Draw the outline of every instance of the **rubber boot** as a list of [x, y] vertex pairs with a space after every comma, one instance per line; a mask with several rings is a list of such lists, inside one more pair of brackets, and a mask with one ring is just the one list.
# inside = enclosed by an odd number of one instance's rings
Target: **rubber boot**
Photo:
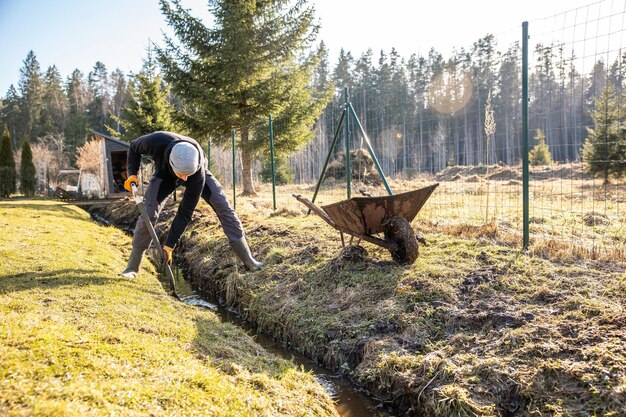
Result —
[[263, 268], [264, 264], [257, 261], [253, 258], [247, 243], [245, 236], [238, 241], [230, 242], [231, 247], [237, 256], [244, 264], [246, 268], [250, 271], [257, 271]]
[[133, 247], [130, 257], [128, 261], [127, 267], [124, 271], [119, 274], [122, 276], [132, 279], [137, 278], [139, 270], [144, 252], [144, 251], [138, 248]]

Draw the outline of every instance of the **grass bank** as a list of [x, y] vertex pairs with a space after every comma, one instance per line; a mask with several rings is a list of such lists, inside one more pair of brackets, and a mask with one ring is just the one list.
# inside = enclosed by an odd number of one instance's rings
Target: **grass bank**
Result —
[[79, 416], [119, 415], [128, 416], [170, 415], [199, 416], [337, 416], [331, 401], [321, 386], [310, 376], [293, 365], [266, 352], [240, 329], [219, 321], [215, 314], [178, 302], [168, 295], [156, 277], [154, 268], [147, 264], [137, 281], [122, 279], [116, 275], [124, 266], [130, 247], [130, 238], [117, 229], [98, 226], [82, 209], [57, 203], [33, 200], [0, 201], [0, 354], [0, 415]]
[[[245, 226], [251, 248], [267, 266], [260, 272], [241, 274], [213, 212], [202, 203], [175, 256], [185, 261], [197, 287], [221, 296], [228, 304], [236, 306], [247, 320], [300, 351], [331, 368], [340, 370], [407, 416], [626, 416], [626, 274], [622, 262], [593, 262], [571, 256], [556, 263], [544, 257], [523, 255], [516, 247], [507, 246], [496, 225], [451, 227], [437, 224], [437, 213], [431, 213], [427, 222], [420, 215], [414, 225], [421, 229], [428, 241], [415, 264], [408, 267], [397, 266], [384, 249], [368, 244], [341, 250], [338, 233], [316, 216], [306, 216], [306, 209], [294, 200], [273, 213], [270, 198], [237, 198], [237, 210]], [[279, 196], [298, 192], [310, 196], [311, 189], [280, 188]], [[129, 210], [122, 204], [108, 208], [108, 216], [120, 215]]]

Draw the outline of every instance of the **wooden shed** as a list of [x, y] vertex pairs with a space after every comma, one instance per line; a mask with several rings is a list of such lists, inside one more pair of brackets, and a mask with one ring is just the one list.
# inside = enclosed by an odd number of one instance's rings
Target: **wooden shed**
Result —
[[98, 132], [92, 131], [96, 139], [100, 139], [102, 144], [101, 149], [101, 156], [102, 178], [104, 178], [104, 194], [106, 198], [111, 198], [125, 196], [128, 192], [122, 187], [127, 177], [127, 155], [131, 144]]

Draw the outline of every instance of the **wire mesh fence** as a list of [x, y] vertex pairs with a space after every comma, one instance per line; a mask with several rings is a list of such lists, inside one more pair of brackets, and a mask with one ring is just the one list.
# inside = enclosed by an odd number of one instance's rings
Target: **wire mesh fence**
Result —
[[[413, 55], [407, 59], [382, 51], [377, 58], [369, 51], [357, 59], [341, 56], [333, 74], [337, 87], [348, 87], [350, 104], [356, 117], [347, 117], [347, 133], [341, 117], [347, 103], [339, 88], [313, 129], [313, 139], [295, 154], [278, 156], [282, 178], [313, 194], [314, 186], [319, 179], [327, 156], [331, 157], [318, 201], [323, 205], [346, 198], [347, 156], [354, 162], [350, 167], [354, 197], [361, 194], [386, 195], [385, 188], [367, 150], [368, 142], [395, 194], [435, 182], [441, 183], [419, 216], [439, 225], [491, 226], [519, 243], [524, 229], [523, 200], [524, 180], [529, 188], [528, 228], [533, 249], [624, 259], [626, 212], [625, 160], [626, 156], [625, 98], [626, 54], [623, 43], [626, 5], [610, 1], [601, 1], [529, 23], [528, 74], [528, 113], [529, 149], [523, 148], [522, 79], [523, 54], [521, 25], [497, 36], [489, 35], [445, 57], [433, 50], [426, 56]], [[233, 188], [232, 149], [211, 148], [212, 170], [227, 188]], [[253, 177], [267, 181], [268, 158], [254, 162]], [[526, 153], [531, 161], [529, 176], [525, 177], [521, 159]], [[278, 206], [288, 204], [289, 192], [278, 195]], [[235, 148], [235, 171], [241, 170], [241, 157]], [[287, 127], [274, 123], [273, 130], [279, 133]], [[261, 193], [270, 193], [271, 188], [263, 186]]]

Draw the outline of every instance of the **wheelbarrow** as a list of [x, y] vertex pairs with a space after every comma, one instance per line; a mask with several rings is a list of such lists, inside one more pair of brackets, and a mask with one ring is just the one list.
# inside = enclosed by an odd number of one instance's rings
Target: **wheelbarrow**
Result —
[[[372, 197], [354, 197], [350, 199], [319, 207], [301, 195], [293, 194], [293, 196], [332, 227], [340, 232], [342, 243], [345, 247], [344, 233], [358, 239], [366, 241], [382, 247], [388, 250], [396, 262], [403, 264], [410, 264], [414, 263], [419, 253], [418, 244], [414, 231], [410, 224], [439, 184], [437, 183], [426, 187], [411, 191], [390, 196]], [[384, 239], [374, 235], [384, 233]]]

